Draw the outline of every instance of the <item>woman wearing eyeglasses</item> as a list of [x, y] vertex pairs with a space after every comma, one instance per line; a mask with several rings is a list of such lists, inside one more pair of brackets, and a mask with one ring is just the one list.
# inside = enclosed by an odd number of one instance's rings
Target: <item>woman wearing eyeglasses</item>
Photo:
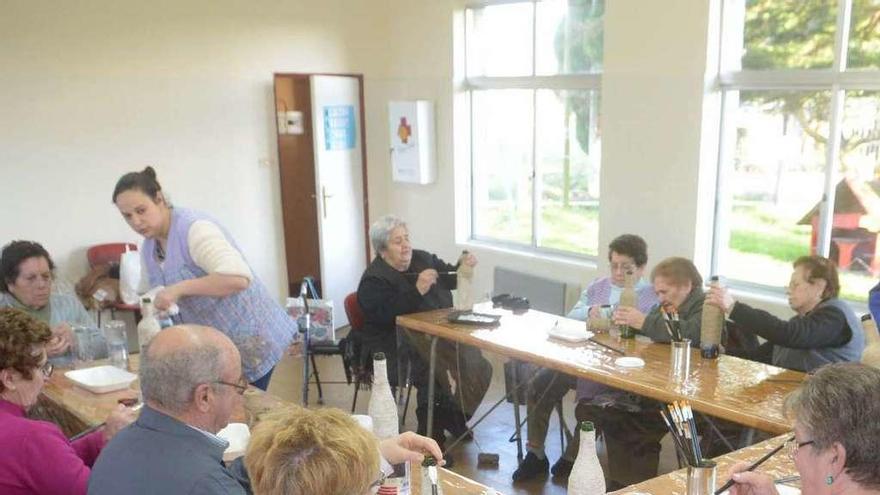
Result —
[[[880, 415], [880, 370], [856, 363], [835, 363], [822, 367], [798, 390], [788, 397], [785, 407], [787, 414], [794, 419], [794, 440], [789, 441], [789, 450], [801, 479], [802, 493], [806, 495], [821, 494], [852, 495], [880, 494], [880, 423], [876, 420]], [[731, 470], [735, 484], [730, 491], [731, 495], [776, 495], [778, 492], [771, 477], [758, 472], [746, 472], [749, 463], [737, 463]]]
[[797, 314], [786, 321], [736, 300], [725, 287], [714, 287], [709, 290], [706, 299], [708, 303], [718, 306], [741, 330], [758, 335], [766, 340], [751, 357], [757, 360], [786, 368], [807, 372], [832, 362], [859, 361], [865, 344], [863, 330], [860, 320], [848, 305], [838, 298], [840, 287], [837, 270], [832, 260], [819, 256], [804, 256], [796, 260], [787, 291], [789, 305]]
[[91, 465], [104, 445], [119, 430], [134, 420], [134, 411], [121, 405], [109, 415], [104, 428], [71, 443], [57, 426], [51, 423], [27, 419], [26, 412], [36, 403], [41, 390], [54, 369], [48, 361], [46, 348], [52, 337], [48, 326], [18, 309], [0, 308], [0, 447], [0, 493], [7, 495], [22, 495], [85, 494]]
[[54, 264], [47, 250], [37, 242], [19, 240], [11, 242], [4, 247], [0, 256], [0, 274], [2, 278], [0, 285], [0, 308], [7, 307], [17, 308], [48, 324], [52, 332], [52, 337], [46, 346], [48, 356], [56, 356], [64, 353], [70, 345], [73, 336], [72, 327], [77, 325], [93, 327], [94, 322], [82, 304], [74, 295], [53, 292]]

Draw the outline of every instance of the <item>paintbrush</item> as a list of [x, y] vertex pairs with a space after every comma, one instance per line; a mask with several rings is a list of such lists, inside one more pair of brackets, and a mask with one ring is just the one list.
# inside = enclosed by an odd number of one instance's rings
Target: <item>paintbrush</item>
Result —
[[[748, 467], [745, 471], [752, 471], [766, 461], [771, 457], [777, 453], [785, 446], [788, 441], [792, 441], [796, 438], [793, 436], [786, 441], [781, 444], [766, 454], [757, 461]], [[719, 495], [734, 485], [735, 482], [732, 478], [714, 492], [714, 495]]]
[[592, 337], [591, 337], [587, 339], [590, 341], [590, 342], [617, 353], [625, 356], [626, 355], [624, 351], [620, 349], [603, 343], [596, 340]]
[[[107, 425], [105, 421], [101, 423], [88, 428], [80, 433], [76, 434], [69, 438], [69, 442], [73, 442], [98, 430]], [[141, 403], [136, 405], [131, 408], [134, 411], [138, 411], [143, 407], [143, 403]]]

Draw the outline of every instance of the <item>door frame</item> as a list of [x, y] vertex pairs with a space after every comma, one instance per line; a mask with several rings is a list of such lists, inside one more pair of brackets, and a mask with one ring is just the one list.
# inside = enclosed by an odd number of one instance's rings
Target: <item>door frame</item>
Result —
[[[370, 257], [371, 247], [369, 232], [369, 207], [367, 161], [365, 106], [364, 79], [363, 74], [318, 72], [311, 73], [291, 72], [275, 72], [273, 76], [273, 101], [275, 108], [275, 116], [279, 110], [275, 82], [277, 77], [303, 78], [308, 80], [312, 76], [334, 76], [355, 78], [358, 82], [359, 113], [361, 125], [360, 129], [363, 188], [364, 223], [365, 245], [364, 257], [366, 266], [370, 265], [371, 261]], [[276, 129], [276, 152], [280, 174], [281, 156], [281, 148], [277, 143], [279, 133], [277, 117], [273, 117]], [[288, 288], [292, 281], [288, 280]], [[319, 258], [319, 267], [321, 260]]]

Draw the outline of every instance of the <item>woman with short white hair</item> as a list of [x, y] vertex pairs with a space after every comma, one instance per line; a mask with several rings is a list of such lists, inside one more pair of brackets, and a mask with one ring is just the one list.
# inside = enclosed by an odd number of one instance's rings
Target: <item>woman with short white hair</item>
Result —
[[[363, 342], [361, 355], [363, 364], [370, 368], [374, 352], [384, 352], [387, 359], [389, 380], [393, 386], [397, 386], [397, 348], [396, 317], [405, 314], [451, 307], [453, 302], [451, 290], [456, 288], [455, 272], [458, 266], [447, 263], [435, 255], [426, 251], [413, 249], [408, 228], [405, 222], [397, 216], [387, 215], [377, 220], [370, 228], [370, 239], [377, 256], [363, 274], [358, 289], [358, 302], [364, 314]], [[435, 439], [442, 445], [444, 428], [457, 437], [466, 431], [465, 418], [461, 410], [444, 391], [442, 387], [438, 387], [434, 432]], [[418, 433], [425, 434], [427, 428], [427, 364], [417, 352], [406, 352], [412, 361], [412, 380], [418, 389], [417, 402]], [[473, 254], [463, 254], [459, 262], [473, 267], [478, 262]], [[482, 366], [482, 358], [466, 359], [471, 364]], [[406, 342], [417, 347], [419, 342]], [[488, 367], [491, 376], [491, 366], [485, 363]]]

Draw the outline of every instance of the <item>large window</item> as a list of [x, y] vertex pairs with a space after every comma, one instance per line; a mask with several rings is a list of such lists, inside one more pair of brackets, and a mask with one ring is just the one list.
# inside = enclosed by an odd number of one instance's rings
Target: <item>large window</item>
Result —
[[466, 85], [470, 99], [471, 131], [471, 220], [472, 238], [531, 249], [594, 256], [598, 253], [599, 171], [600, 167], [599, 101], [602, 64], [604, 0], [539, 0], [514, 2], [479, 2], [466, 9]]
[[716, 219], [713, 271], [746, 285], [779, 288], [788, 281], [794, 259], [812, 253], [832, 257], [840, 268], [843, 298], [865, 302], [868, 290], [880, 277], [880, 0], [725, 0], [723, 13], [722, 52], [719, 71], [722, 91], [721, 151], [719, 157], [719, 200]]

